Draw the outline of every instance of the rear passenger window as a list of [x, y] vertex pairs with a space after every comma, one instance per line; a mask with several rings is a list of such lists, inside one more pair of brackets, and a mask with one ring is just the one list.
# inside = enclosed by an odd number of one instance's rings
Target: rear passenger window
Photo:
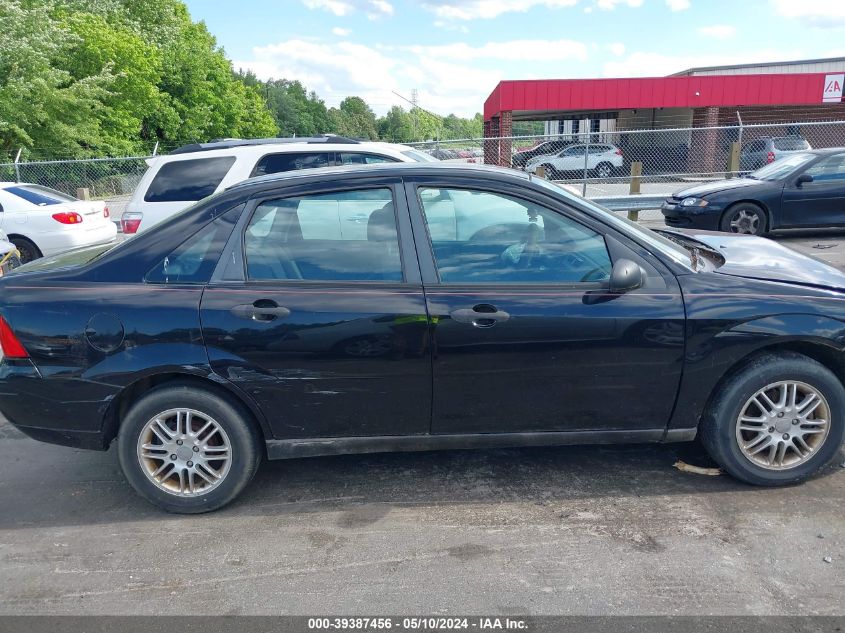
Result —
[[253, 172], [252, 176], [258, 176], [276, 173], [306, 169], [327, 167], [330, 163], [330, 153], [326, 152], [311, 152], [309, 153], [284, 153], [267, 155], [260, 159]]
[[389, 189], [369, 189], [281, 199], [265, 202], [256, 209], [245, 232], [244, 243], [248, 277], [253, 280], [376, 281], [399, 281], [403, 279], [393, 195]]
[[234, 163], [235, 157], [207, 158], [175, 161], [166, 163], [161, 167], [147, 190], [144, 200], [148, 202], [181, 202], [198, 201], [214, 193]]
[[775, 148], [780, 151], [800, 151], [810, 149], [810, 145], [804, 138], [798, 137], [787, 137], [783, 138], [776, 138], [773, 142]]
[[234, 227], [243, 209], [243, 205], [239, 205], [220, 216], [194, 234], [147, 273], [144, 281], [151, 283], [203, 284], [208, 282], [219, 259], [220, 254]]

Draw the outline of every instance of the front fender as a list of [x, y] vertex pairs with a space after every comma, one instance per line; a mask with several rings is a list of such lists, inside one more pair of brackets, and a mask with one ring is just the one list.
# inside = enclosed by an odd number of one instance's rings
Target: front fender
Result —
[[718, 321], [688, 322], [688, 336], [684, 370], [676, 406], [669, 425], [669, 429], [688, 429], [696, 427], [709, 399], [722, 378], [733, 368], [750, 356], [768, 349], [800, 345], [809, 345], [837, 353], [845, 353], [845, 323], [835, 318], [817, 314], [796, 312], [752, 318], [746, 321], [722, 322]]

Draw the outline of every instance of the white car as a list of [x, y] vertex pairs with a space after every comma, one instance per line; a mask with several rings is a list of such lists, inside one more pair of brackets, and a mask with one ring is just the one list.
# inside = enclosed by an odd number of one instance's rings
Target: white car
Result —
[[376, 142], [364, 142], [337, 136], [243, 140], [233, 139], [184, 146], [168, 154], [147, 160], [149, 166], [121, 217], [121, 228], [124, 234], [138, 233], [146, 230], [195, 202], [249, 178], [279, 172], [344, 165], [374, 164], [388, 162], [424, 162], [436, 160], [427, 154], [408, 146]]
[[103, 201], [83, 201], [58, 191], [37, 184], [0, 182], [0, 227], [20, 253], [20, 260], [24, 263], [40, 257], [56, 254], [71, 249], [107, 243], [116, 240], [117, 228], [109, 218], [109, 211]]
[[546, 171], [546, 177], [550, 179], [558, 179], [565, 174], [583, 173], [585, 169], [585, 152], [586, 154], [586, 167], [591, 177], [608, 178], [623, 166], [623, 157], [622, 150], [612, 144], [587, 144], [570, 145], [557, 154], [537, 156], [526, 162], [525, 170], [529, 172], [535, 172], [538, 167], [543, 166]]

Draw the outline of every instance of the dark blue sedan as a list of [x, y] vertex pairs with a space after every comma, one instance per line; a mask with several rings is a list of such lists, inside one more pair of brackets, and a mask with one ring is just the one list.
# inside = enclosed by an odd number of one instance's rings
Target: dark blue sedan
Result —
[[762, 235], [777, 229], [830, 227], [845, 226], [845, 147], [799, 153], [780, 160], [740, 178], [717, 181], [680, 190], [664, 202], [662, 210], [667, 226], [679, 228], [694, 228], [743, 234]]

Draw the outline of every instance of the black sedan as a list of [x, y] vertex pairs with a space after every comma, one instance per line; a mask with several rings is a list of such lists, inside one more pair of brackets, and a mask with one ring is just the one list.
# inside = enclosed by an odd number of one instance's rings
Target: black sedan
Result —
[[738, 179], [722, 180], [681, 190], [670, 197], [661, 207], [667, 225], [679, 228], [695, 228], [745, 234], [760, 235], [779, 229], [845, 226], [845, 148], [835, 148], [794, 154]]
[[659, 234], [627, 222], [540, 179], [509, 170], [443, 164], [399, 164], [271, 175], [247, 181], [202, 202], [117, 247], [79, 251], [33, 262], [0, 279], [0, 411], [32, 438], [79, 448], [116, 449], [126, 477], [141, 495], [170, 512], [204, 512], [227, 504], [249, 483], [264, 456], [274, 459], [367, 452], [594, 443], [688, 441], [698, 435], [719, 464], [742, 481], [763, 485], [791, 484], [812, 475], [837, 455], [845, 430], [845, 274], [762, 238], [672, 231]]

